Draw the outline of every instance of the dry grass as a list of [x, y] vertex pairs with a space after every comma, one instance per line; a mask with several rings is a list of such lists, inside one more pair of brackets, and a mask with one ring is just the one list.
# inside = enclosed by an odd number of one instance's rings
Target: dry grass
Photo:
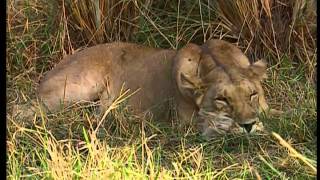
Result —
[[[29, 178], [34, 179], [192, 179], [293, 179], [314, 179], [316, 175], [317, 156], [316, 149], [316, 93], [313, 82], [307, 80], [313, 77], [315, 67], [316, 39], [313, 33], [315, 21], [307, 3], [302, 9], [303, 1], [271, 1], [219, 1], [218, 6], [210, 1], [146, 1], [109, 1], [105, 0], [84, 2], [71, 0], [53, 1], [32, 0], [28, 1], [9, 0], [7, 19], [7, 106], [7, 179]], [[117, 40], [125, 40], [157, 47], [165, 47], [178, 48], [189, 42], [202, 43], [209, 38], [223, 38], [232, 41], [239, 41], [239, 45], [253, 58], [266, 56], [271, 66], [268, 70], [269, 79], [264, 84], [270, 106], [286, 111], [284, 115], [271, 119], [263, 119], [267, 129], [276, 133], [247, 136], [227, 136], [220, 139], [209, 141], [204, 140], [191, 129], [176, 131], [176, 123], [164, 124], [148, 117], [138, 118], [128, 112], [122, 103], [115, 103], [105, 114], [105, 119], [96, 113], [97, 102], [69, 107], [54, 115], [44, 115], [36, 104], [36, 116], [27, 118], [25, 110], [30, 108], [37, 84], [44, 73], [50, 69], [66, 54], [72, 53], [80, 47]], [[130, 94], [124, 92], [125, 96], [120, 97], [119, 102]], [[95, 9], [98, 1], [100, 10]], [[221, 12], [217, 11], [219, 5]]]
[[284, 55], [290, 58], [292, 64], [305, 64], [305, 72], [310, 81], [315, 78], [316, 52], [316, 1], [298, 0], [294, 1], [286, 0], [254, 0], [249, 3], [247, 1], [239, 0], [219, 0], [217, 3], [219, 19], [220, 19], [227, 34], [236, 39], [242, 45], [244, 50], [252, 57], [256, 59], [271, 55], [270, 62], [274, 62], [279, 66]]
[[[83, 40], [89, 44], [95, 44], [104, 42], [108, 42], [117, 40], [128, 41], [130, 40], [132, 35], [137, 31], [137, 26], [139, 18], [139, 11], [135, 6], [134, 1], [103, 0], [85, 1], [67, 0], [60, 1], [64, 11], [64, 15], [66, 19], [68, 28], [72, 29], [72, 31], [77, 32], [83, 36], [78, 38]], [[149, 2], [147, 1], [141, 1], [144, 4]]]

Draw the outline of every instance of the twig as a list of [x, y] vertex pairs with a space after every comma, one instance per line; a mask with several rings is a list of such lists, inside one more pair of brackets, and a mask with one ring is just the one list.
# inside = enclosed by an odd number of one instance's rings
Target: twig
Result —
[[274, 132], [272, 132], [272, 135], [278, 139], [280, 144], [288, 149], [290, 153], [288, 154], [294, 157], [299, 159], [312, 169], [315, 174], [317, 173], [317, 168], [308, 161], [312, 161], [311, 160], [307, 158], [298, 152], [287, 142], [278, 134]]

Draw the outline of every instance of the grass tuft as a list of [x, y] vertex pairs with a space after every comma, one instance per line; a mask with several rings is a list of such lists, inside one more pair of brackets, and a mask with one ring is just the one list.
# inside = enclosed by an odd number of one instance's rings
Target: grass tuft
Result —
[[[192, 1], [110, 0], [79, 1], [73, 0], [51, 1], [35, 0], [7, 0], [7, 48], [6, 52], [7, 84], [7, 179], [14, 179], [153, 179], [314, 179], [316, 175], [317, 156], [316, 147], [317, 140], [316, 129], [316, 91], [312, 80], [315, 74], [316, 60], [316, 47], [314, 1], [261, 0], [245, 1], [238, 0], [232, 1], [227, 0], [214, 2], [205, 0]], [[130, 113], [125, 105], [125, 100], [132, 92], [123, 92], [115, 103], [100, 116], [97, 112], [99, 103], [74, 104], [53, 115], [44, 114], [38, 104], [33, 101], [37, 85], [43, 74], [55, 66], [61, 58], [76, 51], [80, 48], [100, 43], [122, 40], [157, 47], [178, 49], [189, 42], [201, 44], [209, 38], [222, 38], [237, 43], [252, 60], [258, 58], [267, 58], [269, 63], [268, 78], [264, 85], [267, 98], [271, 107], [285, 111], [283, 115], [263, 120], [267, 130], [272, 133], [249, 135], [230, 135], [210, 141], [204, 140], [191, 128], [176, 130], [177, 123], [165, 124], [149, 117], [139, 118]], [[31, 109], [35, 110], [36, 116], [25, 113]]]

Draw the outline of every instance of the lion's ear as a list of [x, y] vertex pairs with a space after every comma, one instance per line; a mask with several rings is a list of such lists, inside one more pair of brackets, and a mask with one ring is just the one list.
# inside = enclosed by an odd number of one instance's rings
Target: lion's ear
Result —
[[267, 64], [265, 60], [261, 59], [257, 61], [256, 62], [249, 66], [249, 71], [251, 78], [259, 80], [262, 80], [267, 78]]
[[200, 50], [198, 45], [193, 43], [188, 43], [184, 46], [183, 50], [184, 49], [192, 50], [198, 53], [200, 53]]
[[202, 83], [200, 79], [200, 78], [195, 77], [188, 75], [184, 73], [181, 73], [180, 76], [180, 82], [181, 80], [180, 84], [182, 88], [193, 90], [198, 88], [196, 87], [200, 87]]
[[179, 88], [181, 93], [185, 96], [192, 99], [195, 103], [196, 104], [199, 106], [201, 102], [204, 95], [204, 93], [206, 89], [206, 87], [200, 78], [195, 76], [190, 76], [186, 74], [182, 73], [180, 75], [180, 83], [178, 83], [180, 87]]

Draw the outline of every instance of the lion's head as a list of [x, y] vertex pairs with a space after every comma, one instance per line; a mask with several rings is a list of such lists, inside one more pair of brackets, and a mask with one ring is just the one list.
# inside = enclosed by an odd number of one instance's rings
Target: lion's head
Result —
[[261, 60], [251, 64], [243, 53], [235, 46], [222, 40], [210, 40], [201, 47], [194, 44], [189, 44], [179, 51], [177, 56], [178, 61], [175, 66], [180, 65], [175, 76], [178, 88], [181, 94], [186, 98], [191, 100], [197, 108], [197, 123], [201, 132], [204, 136], [209, 137], [219, 134], [246, 132], [251, 133], [264, 128], [258, 117], [261, 106], [265, 106], [264, 94], [260, 82], [266, 75], [266, 63]]

